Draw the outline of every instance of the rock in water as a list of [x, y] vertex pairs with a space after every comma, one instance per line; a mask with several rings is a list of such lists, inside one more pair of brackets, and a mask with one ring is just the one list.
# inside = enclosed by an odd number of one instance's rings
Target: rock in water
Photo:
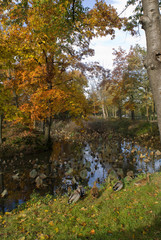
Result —
[[19, 175], [19, 173], [16, 174], [12, 176], [12, 179], [15, 180], [19, 181], [20, 180]]
[[30, 178], [35, 178], [37, 176], [37, 172], [34, 168], [29, 174]]
[[2, 193], [1, 194], [2, 199], [3, 198], [8, 195], [8, 193], [7, 189], [4, 189]]
[[80, 176], [82, 179], [86, 179], [88, 174], [88, 173], [86, 169], [85, 169], [80, 172]]
[[46, 179], [47, 177], [44, 173], [40, 173], [39, 177], [42, 179]]
[[36, 185], [36, 187], [39, 188], [43, 186], [43, 181], [39, 176], [35, 179]]
[[160, 156], [161, 154], [161, 153], [158, 149], [155, 153], [155, 156]]
[[68, 175], [72, 175], [73, 173], [73, 168], [69, 168], [69, 170], [65, 173], [66, 177]]

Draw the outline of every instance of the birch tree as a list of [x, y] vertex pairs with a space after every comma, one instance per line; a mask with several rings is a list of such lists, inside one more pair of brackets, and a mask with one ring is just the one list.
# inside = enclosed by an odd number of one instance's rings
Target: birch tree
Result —
[[150, 82], [151, 83], [152, 91], [156, 107], [158, 123], [160, 134], [161, 137], [161, 19], [159, 9], [159, 1], [157, 0], [142, 0], [143, 12], [143, 16], [141, 16], [140, 21], [142, 24], [144, 30], [145, 30], [147, 46], [147, 56], [145, 61], [145, 65], [147, 69]]
[[136, 10], [134, 18], [130, 17], [132, 19], [130, 23], [138, 24], [138, 18], [142, 26], [142, 27], [145, 31], [146, 39], [147, 51], [147, 55], [144, 63], [147, 70], [150, 83], [156, 108], [157, 114], [157, 118], [160, 135], [160, 139], [161, 137], [161, 18], [159, 9], [161, 4], [159, 0], [129, 0], [126, 5], [131, 4], [137, 4]]

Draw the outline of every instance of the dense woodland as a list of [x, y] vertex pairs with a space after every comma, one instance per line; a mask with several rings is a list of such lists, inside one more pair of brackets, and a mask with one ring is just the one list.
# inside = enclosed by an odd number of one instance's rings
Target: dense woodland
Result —
[[[94, 51], [90, 47], [90, 42], [94, 37], [110, 35], [114, 38], [116, 28], [131, 32], [133, 35], [137, 33], [135, 28], [138, 24], [138, 19], [141, 11], [140, 0], [138, 3], [134, 17], [129, 19], [122, 18], [111, 5], [106, 4], [103, 0], [97, 1], [92, 9], [84, 8], [82, 0], [68, 0], [54, 1], [46, 0], [42, 1], [32, 0], [31, 1], [25, 0], [19, 1], [5, 0], [0, 2], [0, 97], [0, 122], [2, 127], [2, 121], [9, 121], [13, 123], [21, 122], [31, 128], [35, 127], [37, 121], [41, 122], [46, 139], [50, 139], [50, 130], [53, 119], [58, 118], [64, 119], [69, 118], [79, 119], [80, 118], [86, 118], [90, 115], [98, 115], [106, 118], [110, 117], [129, 118], [133, 119], [137, 118], [151, 120], [156, 120], [155, 108], [148, 77], [144, 64], [146, 50], [141, 48], [139, 45], [132, 46], [128, 54], [121, 46], [119, 50], [113, 49], [114, 60], [113, 63], [113, 70], [105, 69], [96, 62], [90, 63], [85, 62], [86, 56], [94, 56]], [[136, 1], [128, 1], [127, 6], [134, 3]], [[2, 135], [0, 139], [2, 143]]]
[[[114, 1], [96, 0], [93, 8], [84, 7], [84, 0], [0, 0], [0, 7], [0, 238], [7, 239], [31, 240], [36, 239], [91, 239], [124, 240], [135, 239], [139, 240], [161, 239], [160, 225], [161, 215], [161, 150], [159, 132], [161, 137], [161, 41], [160, 0], [127, 0], [125, 11], [129, 6], [134, 5], [134, 11], [129, 18], [122, 17], [110, 3]], [[112, 70], [102, 66], [97, 62], [88, 62], [88, 56], [94, 56], [94, 50], [89, 47], [93, 38], [110, 35], [114, 40], [116, 29], [127, 31], [136, 36], [141, 25], [146, 32], [147, 50], [138, 45], [132, 46], [128, 52], [120, 46], [119, 50], [113, 47], [113, 66]]]

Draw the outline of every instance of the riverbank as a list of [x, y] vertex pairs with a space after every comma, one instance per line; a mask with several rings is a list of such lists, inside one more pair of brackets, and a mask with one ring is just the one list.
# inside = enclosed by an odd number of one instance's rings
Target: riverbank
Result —
[[92, 117], [87, 121], [83, 121], [78, 124], [71, 121], [66, 123], [60, 121], [55, 123], [53, 127], [52, 136], [53, 139], [62, 140], [68, 140], [82, 142], [95, 140], [99, 138], [107, 139], [118, 138], [126, 138], [133, 141], [151, 148], [159, 149], [161, 150], [160, 138], [158, 129], [157, 122], [138, 121], [134, 121], [126, 119], [119, 120], [117, 119], [107, 119], [96, 118]]
[[[65, 140], [82, 143], [86, 141], [91, 141], [100, 138], [106, 139], [117, 138], [125, 138], [130, 139], [144, 145], [144, 144], [148, 147], [157, 149], [161, 150], [161, 147], [159, 133], [157, 123], [152, 123], [144, 121], [131, 121], [126, 119], [122, 120], [107, 120], [96, 118], [91, 118], [87, 121], [81, 121], [77, 123], [70, 121], [54, 121], [52, 126], [51, 135], [52, 141], [58, 141]], [[3, 129], [3, 142], [0, 146], [0, 157], [11, 157], [16, 156], [43, 152], [48, 150], [43, 133], [39, 130], [30, 129], [19, 124], [18, 125], [6, 124]]]
[[55, 198], [49, 195], [42, 197], [34, 195], [31, 200], [17, 210], [10, 213], [6, 212], [4, 216], [0, 216], [0, 235], [1, 239], [17, 239], [21, 240], [30, 239], [57, 239], [61, 240], [76, 239], [92, 239], [127, 240], [131, 239], [144, 240], [152, 239], [154, 240], [161, 239], [161, 234], [160, 230], [161, 224], [161, 208], [160, 204], [161, 196], [161, 173], [155, 173], [150, 176], [150, 182], [144, 186], [136, 187], [134, 184], [139, 178], [146, 177], [142, 175], [134, 179], [130, 182], [124, 181], [124, 188], [118, 192], [114, 192], [112, 189], [112, 185], [104, 184], [100, 190], [100, 194], [98, 198], [94, 198], [90, 195], [90, 191], [87, 191], [85, 197], [74, 204], [67, 204], [68, 197], [66, 196]]
[[32, 154], [45, 151], [47, 150], [47, 147], [45, 143], [45, 139], [43, 135], [40, 131], [34, 130], [35, 129], [32, 130], [28, 127], [18, 124], [7, 123], [3, 125], [3, 132], [2, 130], [3, 141], [1, 145], [0, 143], [0, 157], [13, 157], [20, 156], [28, 154]]

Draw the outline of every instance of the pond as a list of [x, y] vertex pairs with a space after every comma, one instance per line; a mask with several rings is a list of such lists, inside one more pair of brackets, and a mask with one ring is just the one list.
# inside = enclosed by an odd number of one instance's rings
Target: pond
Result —
[[77, 183], [80, 183], [84, 186], [92, 187], [95, 180], [100, 184], [104, 182], [108, 175], [111, 169], [115, 171], [117, 175], [123, 178], [126, 177], [127, 172], [132, 170], [135, 175], [142, 172], [148, 172], [152, 173], [161, 170], [161, 153], [158, 151], [149, 149], [145, 146], [141, 146], [136, 142], [130, 141], [126, 139], [121, 139], [113, 138], [104, 140], [100, 137], [97, 141], [91, 141], [82, 143], [68, 142], [66, 141], [54, 142], [52, 152], [45, 153], [29, 156], [23, 156], [23, 154], [16, 156], [12, 159], [1, 159], [0, 164], [0, 194], [7, 192], [6, 196], [0, 199], [0, 211], [4, 213], [4, 212], [12, 210], [29, 199], [31, 194], [35, 191], [40, 193], [42, 195], [49, 193], [55, 195], [67, 194], [69, 188], [74, 189]]

